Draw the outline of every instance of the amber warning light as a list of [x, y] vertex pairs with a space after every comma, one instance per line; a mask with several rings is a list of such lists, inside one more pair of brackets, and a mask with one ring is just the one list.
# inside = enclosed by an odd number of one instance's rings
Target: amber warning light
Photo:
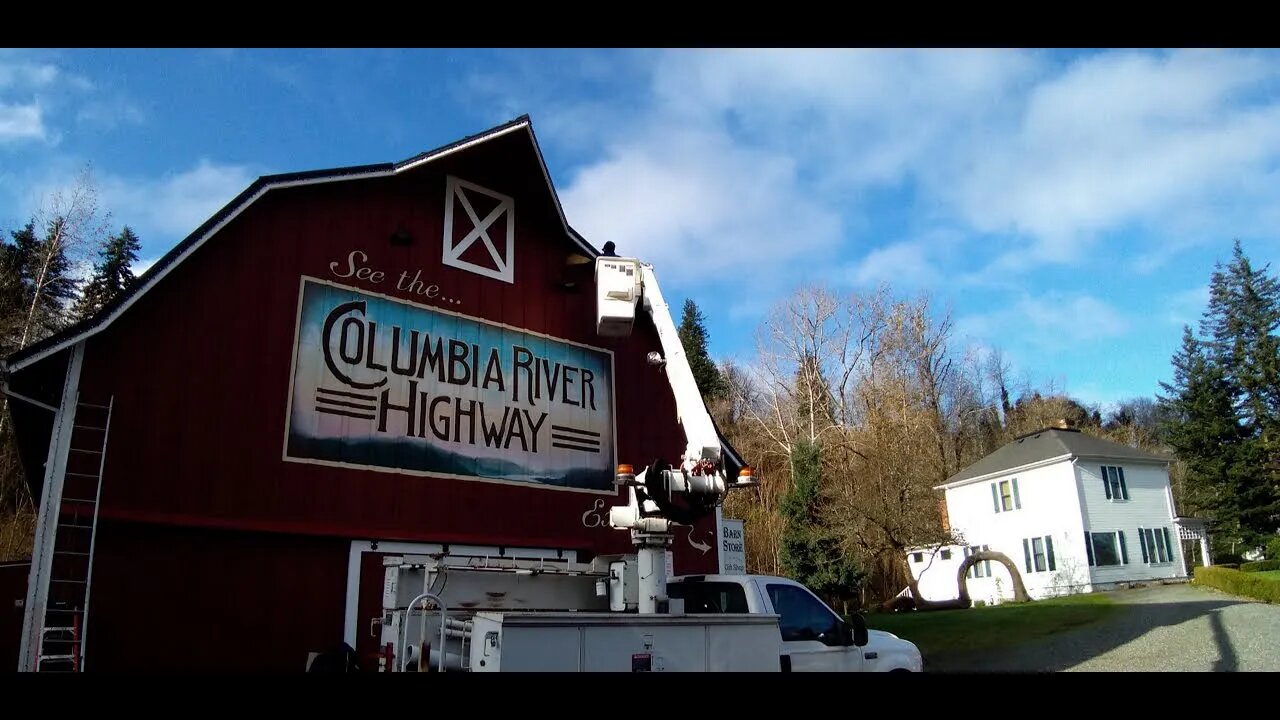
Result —
[[619, 464], [617, 468], [615, 481], [617, 485], [626, 485], [635, 480], [635, 474], [633, 466], [629, 464]]

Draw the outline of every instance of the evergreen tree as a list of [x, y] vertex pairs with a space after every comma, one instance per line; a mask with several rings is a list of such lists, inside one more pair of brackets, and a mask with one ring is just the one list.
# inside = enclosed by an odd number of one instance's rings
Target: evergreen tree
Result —
[[95, 264], [93, 275], [87, 283], [73, 313], [76, 320], [82, 320], [94, 315], [121, 294], [131, 288], [136, 279], [131, 270], [131, 265], [136, 261], [140, 246], [139, 240], [129, 227], [125, 226], [120, 234], [107, 238], [99, 252], [99, 262]]
[[728, 391], [728, 385], [715, 364], [710, 358], [707, 350], [708, 338], [703, 315], [692, 299], [686, 299], [683, 308], [682, 319], [677, 331], [695, 379], [703, 398], [712, 399], [724, 397]]
[[37, 242], [33, 223], [29, 223], [20, 230], [10, 232], [11, 240], [0, 245], [0, 354], [6, 355], [17, 349], [27, 313], [31, 303], [33, 284], [29, 275]]
[[854, 596], [865, 575], [856, 562], [842, 551], [838, 535], [823, 524], [821, 513], [821, 462], [819, 446], [802, 440], [793, 447], [791, 455], [792, 487], [782, 500], [781, 512], [786, 524], [782, 534], [781, 560], [783, 568], [792, 578], [828, 598], [847, 599]]
[[1188, 479], [1195, 497], [1202, 498], [1216, 525], [1249, 545], [1259, 545], [1280, 528], [1280, 341], [1274, 333], [1280, 325], [1280, 281], [1267, 275], [1267, 268], [1255, 269], [1236, 240], [1230, 264], [1217, 263], [1210, 282], [1210, 301], [1200, 324], [1203, 339], [1197, 341], [1185, 327], [1183, 347], [1174, 358], [1175, 382], [1162, 385], [1167, 395], [1160, 400], [1169, 443], [1188, 465]]
[[1174, 383], [1160, 383], [1165, 395], [1160, 396], [1161, 429], [1167, 441], [1188, 468], [1188, 499], [1194, 506], [1191, 510], [1207, 510], [1212, 513], [1215, 527], [1235, 531], [1239, 519], [1235, 511], [1237, 500], [1232, 479], [1244, 432], [1235, 408], [1231, 387], [1222, 368], [1211, 361], [1203, 344], [1194, 337], [1190, 328], [1184, 326], [1182, 347], [1173, 359]]
[[1232, 262], [1225, 269], [1218, 263], [1211, 278], [1209, 308], [1202, 322], [1202, 334], [1212, 337], [1212, 350], [1237, 395], [1240, 410], [1254, 438], [1275, 426], [1280, 409], [1276, 401], [1280, 386], [1280, 374], [1277, 363], [1277, 337], [1273, 334], [1280, 325], [1280, 280], [1266, 276], [1266, 267], [1255, 271], [1237, 239], [1234, 245]]
[[3, 350], [11, 353], [58, 331], [67, 325], [69, 305], [77, 296], [77, 282], [71, 275], [72, 263], [68, 256], [66, 242], [67, 220], [60, 216], [49, 222], [43, 237], [37, 235], [35, 221], [28, 222], [22, 229], [10, 233], [13, 242], [5, 244], [0, 262], [0, 274], [4, 287], [0, 289], [0, 310], [3, 314]]

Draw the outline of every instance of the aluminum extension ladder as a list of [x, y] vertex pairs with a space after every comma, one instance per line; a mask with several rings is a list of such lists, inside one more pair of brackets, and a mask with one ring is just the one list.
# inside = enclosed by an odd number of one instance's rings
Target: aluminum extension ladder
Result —
[[113, 396], [106, 405], [77, 402], [64, 480], [62, 497], [56, 523], [47, 603], [39, 640], [37, 672], [81, 672], [84, 668], [84, 654], [98, 515], [111, 415], [114, 401]]

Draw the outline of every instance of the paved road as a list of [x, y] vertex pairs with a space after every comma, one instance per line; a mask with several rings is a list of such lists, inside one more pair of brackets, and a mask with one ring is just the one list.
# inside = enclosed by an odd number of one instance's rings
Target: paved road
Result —
[[926, 669], [945, 672], [1167, 671], [1280, 671], [1280, 607], [1229, 595], [1214, 590], [1183, 584], [1117, 591], [1109, 594], [1124, 606], [1105, 621], [1030, 643], [976, 657], [941, 657], [937, 665]]

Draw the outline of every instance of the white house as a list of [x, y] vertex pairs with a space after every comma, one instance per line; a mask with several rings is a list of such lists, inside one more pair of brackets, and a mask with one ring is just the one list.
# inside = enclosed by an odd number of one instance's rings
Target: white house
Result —
[[[1018, 565], [1026, 590], [1034, 598], [1112, 588], [1126, 583], [1187, 577], [1187, 567], [1179, 537], [1200, 539], [1207, 564], [1207, 544], [1193, 525], [1176, 516], [1168, 475], [1168, 460], [1135, 448], [1088, 435], [1072, 428], [1056, 427], [1022, 436], [954, 475], [936, 489], [943, 490], [949, 524], [966, 541], [963, 546], [911, 550], [908, 561], [923, 597], [931, 601], [957, 598], [957, 574], [962, 560], [976, 548], [1002, 552]], [[993, 603], [1014, 598], [1009, 572], [998, 562], [980, 561], [969, 570], [968, 589], [972, 600]]]

